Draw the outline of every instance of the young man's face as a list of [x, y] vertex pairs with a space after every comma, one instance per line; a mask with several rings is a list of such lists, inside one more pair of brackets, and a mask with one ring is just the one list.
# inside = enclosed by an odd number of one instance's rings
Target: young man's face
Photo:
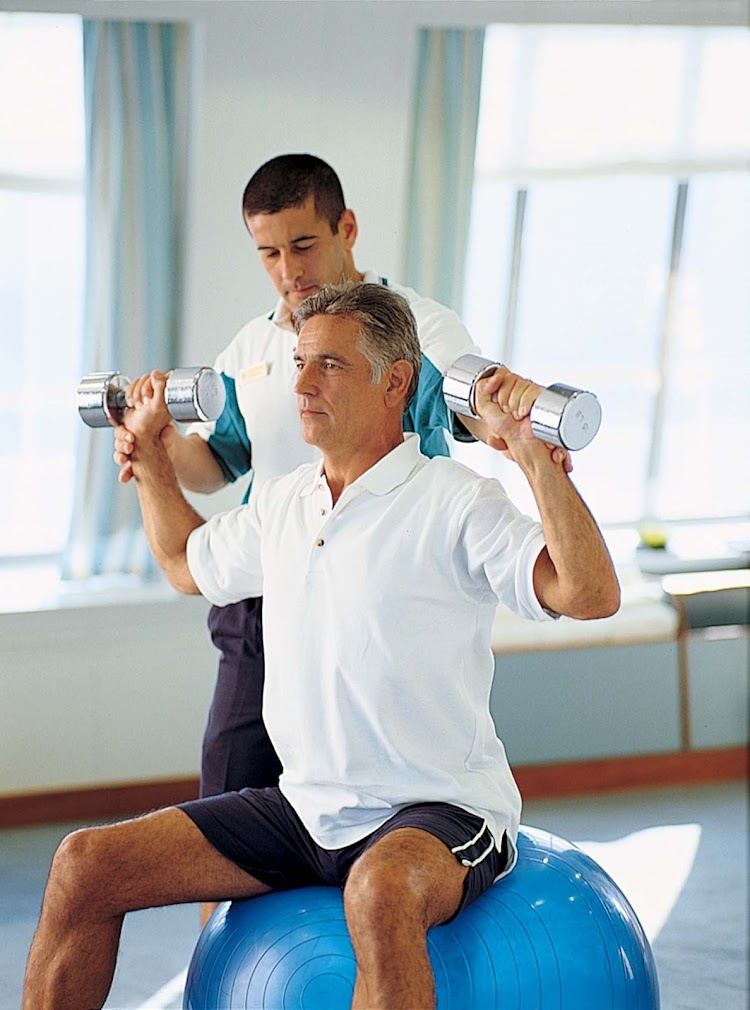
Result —
[[299, 334], [295, 355], [297, 374], [295, 385], [303, 439], [327, 452], [333, 451], [339, 456], [360, 451], [380, 432], [382, 423], [388, 413], [386, 390], [389, 381], [387, 372], [379, 383], [372, 383], [370, 361], [358, 350], [359, 330], [356, 321], [345, 317], [315, 316], [306, 321]]
[[290, 311], [294, 311], [304, 299], [317, 292], [322, 286], [356, 279], [351, 253], [357, 234], [356, 218], [351, 210], [345, 210], [339, 221], [337, 231], [333, 234], [328, 220], [318, 217], [312, 195], [301, 206], [289, 208], [274, 214], [259, 214], [244, 218], [246, 225], [255, 242], [263, 265], [275, 288]]

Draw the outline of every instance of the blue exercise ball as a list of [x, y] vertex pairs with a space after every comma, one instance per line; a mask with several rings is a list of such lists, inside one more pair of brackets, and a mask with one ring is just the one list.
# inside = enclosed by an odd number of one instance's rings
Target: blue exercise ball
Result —
[[[568, 841], [536, 829], [522, 826], [518, 838], [518, 864], [511, 874], [491, 887], [452, 922], [429, 930], [428, 947], [436, 984], [438, 1010], [658, 1010], [660, 1004], [656, 971], [651, 948], [633, 909], [616, 884], [596, 862]], [[318, 887], [276, 893], [220, 906], [199, 939], [187, 974], [185, 1010], [350, 1010], [356, 963], [345, 923], [341, 892], [336, 888]]]

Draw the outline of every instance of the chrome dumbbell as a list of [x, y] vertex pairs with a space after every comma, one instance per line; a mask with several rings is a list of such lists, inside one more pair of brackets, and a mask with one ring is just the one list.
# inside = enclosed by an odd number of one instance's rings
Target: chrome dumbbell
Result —
[[[225, 406], [225, 389], [222, 379], [214, 369], [204, 366], [175, 368], [168, 375], [165, 390], [165, 400], [168, 411], [175, 420], [183, 422], [202, 421], [212, 421], [219, 417]], [[82, 378], [77, 391], [77, 405], [80, 416], [88, 426], [95, 428], [119, 424], [127, 407], [125, 392], [131, 380], [119, 372], [99, 372], [88, 374]]]
[[[570, 450], [577, 450], [585, 447], [592, 441], [598, 430], [601, 422], [601, 407], [594, 394], [557, 382], [543, 390], [536, 399], [530, 412], [531, 425], [535, 435], [544, 442]], [[447, 406], [456, 413], [470, 417], [477, 417], [474, 399], [476, 382], [493, 374], [502, 364], [468, 353], [457, 359], [449, 369], [443, 380], [443, 393]]]

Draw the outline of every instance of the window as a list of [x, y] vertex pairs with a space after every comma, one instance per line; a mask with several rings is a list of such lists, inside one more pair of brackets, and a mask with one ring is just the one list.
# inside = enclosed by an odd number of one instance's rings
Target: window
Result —
[[[575, 470], [591, 508], [605, 526], [632, 527], [643, 521], [741, 520], [750, 505], [748, 394], [750, 386], [750, 201], [750, 33], [739, 28], [598, 27], [490, 27], [486, 38], [464, 317], [486, 356], [498, 359], [548, 385], [557, 380], [595, 391], [603, 406], [602, 430], [592, 444], [574, 457]], [[534, 504], [522, 478], [489, 450], [482, 450], [482, 469], [500, 476], [514, 498], [533, 513]], [[477, 448], [456, 452], [476, 466]]]
[[81, 23], [78, 17], [0, 13], [0, 91], [5, 97], [0, 106], [0, 321], [2, 356], [0, 380], [0, 557], [58, 554], [67, 534], [73, 487], [75, 435], [79, 424], [73, 396], [80, 377], [81, 326], [84, 258], [84, 125]]

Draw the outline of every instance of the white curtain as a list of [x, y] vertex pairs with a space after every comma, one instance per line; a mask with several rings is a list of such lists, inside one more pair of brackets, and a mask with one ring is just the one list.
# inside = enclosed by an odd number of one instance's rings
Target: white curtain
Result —
[[484, 37], [484, 29], [423, 29], [419, 31], [417, 79], [413, 114], [405, 281], [424, 295], [432, 297], [461, 312], [464, 266], [469, 226], [480, 94]]
[[[173, 366], [180, 315], [182, 263], [181, 223], [184, 217], [184, 204], [188, 95], [189, 27], [176, 24], [84, 20], [83, 27], [86, 134], [86, 287], [84, 301], [84, 367], [86, 371], [120, 371], [133, 377], [155, 367]], [[156, 569], [144, 538], [134, 486], [120, 486], [112, 460], [113, 440], [109, 429], [87, 429], [82, 423], [77, 458], [77, 485], [71, 527], [62, 565], [62, 578], [77, 579], [109, 574], [151, 575]]]

